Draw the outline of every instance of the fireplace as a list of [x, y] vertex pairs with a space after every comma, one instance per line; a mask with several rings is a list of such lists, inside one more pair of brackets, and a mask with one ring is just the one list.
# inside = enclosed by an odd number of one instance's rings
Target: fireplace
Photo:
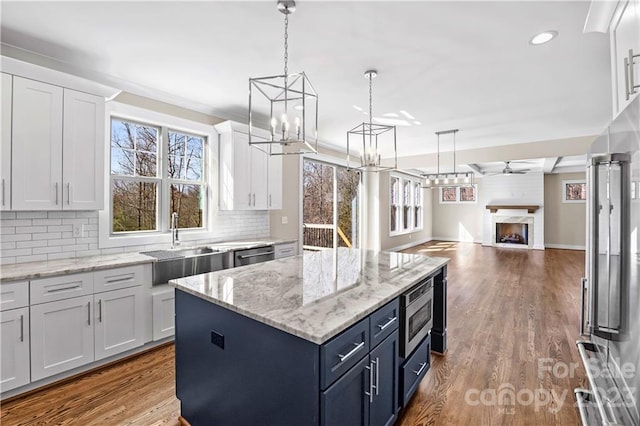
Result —
[[529, 223], [496, 223], [495, 230], [496, 234], [495, 241], [499, 244], [511, 244], [529, 246]]
[[530, 215], [524, 216], [499, 216], [494, 214], [492, 217], [492, 226], [491, 230], [492, 240], [491, 242], [493, 246], [500, 247], [511, 248], [532, 249], [534, 245], [534, 217]]

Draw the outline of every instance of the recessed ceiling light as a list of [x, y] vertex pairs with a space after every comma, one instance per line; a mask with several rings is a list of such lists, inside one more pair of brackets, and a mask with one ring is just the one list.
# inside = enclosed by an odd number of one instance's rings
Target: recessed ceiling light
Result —
[[533, 45], [540, 45], [546, 43], [550, 41], [558, 35], [558, 31], [549, 30], [551, 31], [545, 31], [540, 33], [536, 35], [531, 39], [529, 43]]

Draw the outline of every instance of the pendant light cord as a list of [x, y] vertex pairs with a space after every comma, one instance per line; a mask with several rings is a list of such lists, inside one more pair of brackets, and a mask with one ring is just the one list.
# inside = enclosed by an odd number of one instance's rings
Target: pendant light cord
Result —
[[372, 122], [372, 83], [373, 75], [371, 72], [369, 75], [369, 123], [371, 126]]

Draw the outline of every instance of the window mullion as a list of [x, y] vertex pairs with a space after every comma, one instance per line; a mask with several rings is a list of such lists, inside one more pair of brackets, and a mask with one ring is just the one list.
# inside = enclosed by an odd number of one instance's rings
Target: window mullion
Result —
[[168, 232], [170, 223], [169, 213], [170, 207], [170, 188], [168, 180], [168, 165], [169, 147], [168, 128], [165, 126], [161, 126], [160, 139], [158, 146], [160, 148], [158, 153], [160, 168], [161, 187], [159, 197], [159, 216], [160, 232]]

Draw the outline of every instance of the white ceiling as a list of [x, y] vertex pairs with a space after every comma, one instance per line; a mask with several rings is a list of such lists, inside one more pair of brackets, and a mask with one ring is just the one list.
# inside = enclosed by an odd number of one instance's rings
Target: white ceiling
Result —
[[[458, 150], [599, 134], [611, 117], [609, 53], [608, 34], [582, 33], [589, 1], [549, 2], [491, 2], [299, 1], [297, 11], [290, 19], [290, 71], [305, 71], [319, 94], [320, 140], [340, 148], [346, 145], [346, 132], [366, 117], [352, 106], [367, 108], [368, 88], [362, 72], [371, 67], [380, 71], [374, 83], [374, 115], [409, 113], [422, 124], [398, 128], [398, 156], [435, 152], [435, 131], [458, 128]], [[275, 10], [275, 1], [153, 2], [2, 2], [1, 35], [3, 44], [17, 47], [60, 61], [65, 69], [129, 91], [232, 119], [246, 121], [248, 78], [282, 74], [283, 16]], [[533, 46], [527, 43], [538, 31], [558, 30], [559, 36], [547, 45]]]

